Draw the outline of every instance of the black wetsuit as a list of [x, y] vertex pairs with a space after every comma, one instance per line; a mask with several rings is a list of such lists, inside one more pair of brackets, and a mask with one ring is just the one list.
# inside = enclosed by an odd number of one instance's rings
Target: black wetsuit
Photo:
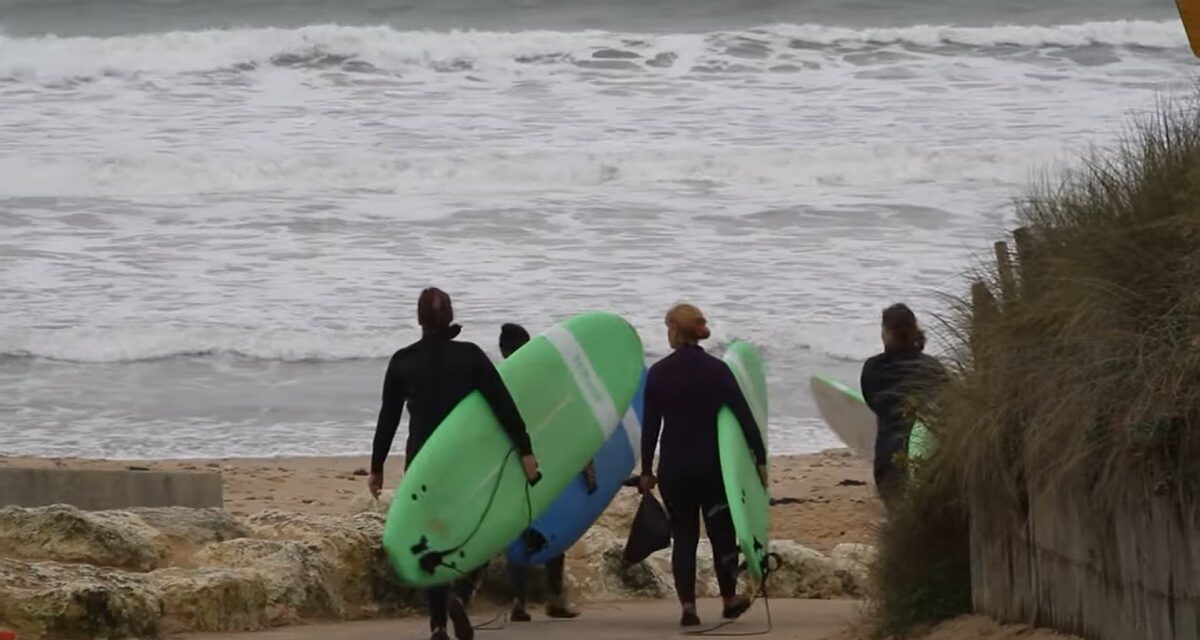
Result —
[[[382, 403], [374, 438], [371, 471], [382, 473], [406, 401], [410, 412], [409, 433], [406, 446], [405, 468], [409, 465], [434, 431], [456, 405], [475, 389], [481, 392], [521, 455], [530, 455], [532, 451], [525, 423], [494, 365], [478, 345], [435, 336], [426, 336], [417, 342], [396, 352], [390, 361], [385, 378]], [[432, 629], [445, 628], [447, 621], [448, 587], [427, 589]], [[457, 583], [456, 592], [464, 601], [468, 600], [476, 575], [472, 574]]]
[[877, 432], [874, 457], [874, 476], [877, 487], [886, 503], [898, 488], [899, 468], [895, 463], [896, 454], [906, 451], [914, 423], [913, 404], [932, 393], [934, 386], [946, 378], [945, 368], [934, 358], [917, 351], [886, 351], [869, 359], [864, 365], [860, 380], [864, 399], [877, 417]]
[[504, 429], [522, 456], [533, 453], [525, 424], [495, 367], [485, 353], [476, 344], [433, 337], [426, 337], [396, 352], [389, 363], [384, 383], [382, 403], [373, 444], [372, 472], [381, 472], [388, 454], [406, 402], [410, 413], [409, 433], [406, 445], [406, 468], [438, 426], [455, 406], [475, 389], [481, 391]]
[[728, 365], [697, 346], [687, 346], [679, 349], [650, 368], [647, 380], [642, 441], [643, 474], [651, 472], [661, 429], [662, 439], [658, 475], [661, 492], [671, 520], [673, 543], [672, 566], [677, 593], [681, 602], [695, 602], [696, 554], [699, 539], [699, 520], [702, 515], [712, 547], [722, 596], [730, 597], [736, 594], [737, 542], [725, 494], [718, 449], [717, 416], [722, 407], [729, 406], [739, 421], [757, 464], [766, 464], [765, 449], [757, 423]]

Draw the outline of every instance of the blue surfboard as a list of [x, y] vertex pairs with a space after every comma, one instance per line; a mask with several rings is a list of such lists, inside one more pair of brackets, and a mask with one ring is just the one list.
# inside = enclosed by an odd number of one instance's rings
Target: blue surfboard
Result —
[[541, 548], [530, 551], [525, 535], [517, 539], [507, 549], [507, 560], [514, 565], [527, 566], [543, 564], [562, 554], [583, 536], [609, 505], [632, 472], [639, 459], [646, 371], [643, 370], [641, 383], [621, 423], [594, 457], [596, 490], [589, 494], [586, 482], [580, 473], [538, 519], [534, 521], [529, 529], [543, 542]]

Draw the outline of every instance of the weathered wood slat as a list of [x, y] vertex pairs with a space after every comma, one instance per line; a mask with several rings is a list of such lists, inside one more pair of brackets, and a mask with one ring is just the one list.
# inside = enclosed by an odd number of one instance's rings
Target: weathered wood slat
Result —
[[1038, 624], [1100, 640], [1195, 640], [1200, 637], [1200, 510], [1194, 500], [1182, 498], [1177, 491], [1166, 491], [1151, 477], [1130, 488], [1109, 508], [1096, 508], [1087, 489], [1069, 488], [1029, 495], [1029, 516], [1008, 521], [981, 497], [971, 498], [972, 584], [976, 609], [1005, 621]]

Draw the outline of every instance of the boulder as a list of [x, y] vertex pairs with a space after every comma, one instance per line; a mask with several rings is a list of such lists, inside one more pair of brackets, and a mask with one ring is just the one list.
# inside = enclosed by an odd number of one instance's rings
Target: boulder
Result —
[[624, 599], [631, 598], [660, 598], [669, 596], [674, 592], [670, 575], [669, 558], [658, 554], [637, 565], [627, 566], [623, 558], [625, 538], [601, 526], [593, 526], [568, 554], [567, 586], [575, 597], [586, 600]]
[[632, 523], [641, 499], [640, 494], [634, 489], [621, 489], [617, 494], [606, 510], [597, 521], [596, 525], [603, 527], [614, 533], [618, 537], [624, 539], [628, 536]]
[[171, 568], [154, 571], [147, 575], [148, 582], [159, 592], [163, 607], [162, 630], [168, 633], [191, 631], [245, 631], [262, 629], [271, 623], [266, 583], [260, 571], [251, 569], [207, 568], [194, 569]]
[[401, 584], [395, 576], [382, 545], [385, 514], [376, 512], [361, 513], [350, 517], [300, 514], [275, 511], [265, 511], [250, 517], [248, 523], [255, 535], [261, 538], [276, 540], [302, 540], [321, 544], [329, 561], [339, 568], [337, 587], [344, 597], [347, 607], [347, 615], [354, 617], [376, 613], [380, 611], [393, 614], [411, 610], [415, 606], [423, 606], [423, 599], [418, 592]]
[[208, 543], [249, 537], [253, 534], [246, 524], [228, 512], [220, 509], [212, 508], [163, 507], [159, 508], [133, 508], [128, 511], [159, 532], [173, 545], [186, 545], [198, 547]]
[[833, 560], [837, 561], [854, 562], [868, 567], [874, 563], [877, 557], [877, 550], [873, 545], [852, 543], [843, 543], [835, 546], [830, 555]]
[[168, 540], [139, 517], [127, 511], [87, 512], [64, 504], [35, 508], [7, 507], [0, 510], [0, 556], [87, 564], [147, 571], [159, 567], [169, 554]]
[[771, 551], [779, 556], [782, 565], [770, 574], [768, 582], [768, 593], [771, 597], [780, 598], [828, 599], [848, 596], [845, 577], [830, 558], [821, 553], [790, 540], [777, 540], [771, 542]]
[[375, 513], [386, 514], [391, 504], [394, 495], [394, 491], [383, 491], [378, 499], [366, 494], [358, 494], [355, 498], [351, 500], [346, 510], [348, 515], [356, 515], [362, 513]]
[[[832, 558], [790, 540], [776, 540], [771, 542], [771, 551], [779, 555], [782, 565], [768, 576], [767, 593], [772, 598], [798, 598], [829, 599], [860, 595], [865, 587], [865, 582], [860, 582], [859, 575]], [[698, 597], [716, 597], [720, 595], [710, 541], [701, 539], [697, 553], [697, 578], [696, 589]], [[655, 553], [647, 562], [657, 562], [663, 577], [664, 591], [674, 594], [670, 569], [673, 548]], [[758, 593], [759, 585], [744, 570], [739, 577], [739, 592], [752, 596]]]
[[830, 557], [843, 580], [845, 595], [857, 597], [865, 596], [869, 587], [870, 581], [871, 567], [874, 563], [877, 555], [875, 547], [870, 545], [862, 544], [843, 543], [836, 546], [831, 553]]
[[320, 542], [239, 539], [205, 546], [196, 552], [194, 559], [201, 567], [221, 567], [253, 571], [259, 576], [264, 586], [267, 605], [267, 622], [274, 625], [294, 622], [304, 617], [341, 619], [347, 617], [346, 601], [339, 585], [344, 581], [345, 568], [337, 565]]
[[145, 575], [84, 565], [64, 564], [52, 562], [30, 562], [0, 558], [0, 621], [17, 632], [19, 637], [40, 637], [68, 640], [91, 640], [96, 638], [157, 637], [161, 634], [162, 600]]

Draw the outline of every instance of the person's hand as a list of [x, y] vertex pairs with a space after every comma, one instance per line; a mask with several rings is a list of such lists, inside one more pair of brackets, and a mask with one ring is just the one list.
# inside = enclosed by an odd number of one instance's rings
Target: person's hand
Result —
[[758, 475], [761, 482], [764, 488], [765, 489], [769, 488], [769, 482], [768, 469], [767, 465], [759, 465], [757, 468]]
[[654, 475], [650, 473], [645, 473], [640, 477], [638, 487], [640, 492], [644, 494], [649, 492], [655, 488], [657, 481]]
[[598, 485], [595, 466], [593, 462], [589, 462], [581, 474], [583, 478], [588, 495], [595, 493], [598, 489]]
[[370, 492], [374, 498], [378, 499], [383, 487], [383, 476], [382, 472], [371, 472], [368, 477], [368, 487]]
[[521, 461], [524, 473], [529, 483], [533, 483], [540, 479], [540, 473], [537, 460], [533, 454], [522, 456]]

